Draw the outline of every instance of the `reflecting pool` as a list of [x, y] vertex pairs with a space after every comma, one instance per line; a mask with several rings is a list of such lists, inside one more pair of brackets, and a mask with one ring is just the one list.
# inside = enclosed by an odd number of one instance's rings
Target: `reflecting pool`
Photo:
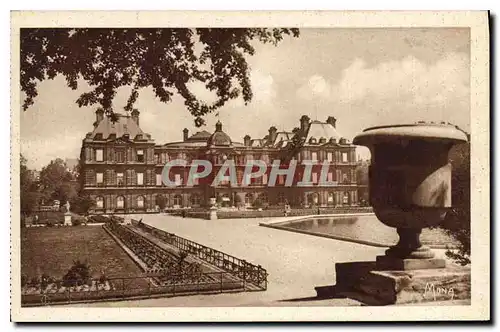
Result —
[[[398, 236], [395, 228], [388, 227], [382, 223], [373, 215], [364, 215], [366, 216], [338, 217], [319, 216], [310, 218], [282, 222], [273, 224], [269, 226], [292, 231], [299, 231], [306, 232], [313, 235], [325, 235], [330, 237], [364, 243], [366, 244], [382, 246], [390, 246], [396, 244], [398, 240]], [[455, 245], [455, 241], [441, 229], [423, 229], [421, 236], [421, 242], [432, 247], [441, 248]]]

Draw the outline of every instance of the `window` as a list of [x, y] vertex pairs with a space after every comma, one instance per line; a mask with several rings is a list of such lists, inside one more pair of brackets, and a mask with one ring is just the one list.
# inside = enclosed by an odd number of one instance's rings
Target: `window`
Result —
[[144, 197], [142, 196], [138, 196], [137, 199], [137, 207], [140, 208], [144, 208]]
[[333, 160], [333, 154], [332, 152], [328, 152], [327, 154], [327, 158], [328, 162], [332, 162]]
[[342, 175], [343, 183], [348, 183], [349, 181], [348, 182], [348, 178], [347, 174], [344, 174]]
[[245, 196], [245, 206], [249, 207], [250, 205], [251, 207], [252, 201], [252, 195], [249, 193], [248, 192]]
[[328, 195], [328, 196], [327, 200], [328, 204], [334, 204], [334, 194], [333, 192], [329, 192]]
[[156, 174], [156, 184], [157, 186], [161, 186], [162, 184], [162, 175], [160, 174]]
[[103, 183], [103, 173], [96, 173], [96, 182], [98, 185], [102, 185]]
[[182, 185], [182, 181], [181, 174], [175, 174], [175, 182], [176, 186], [180, 186]]
[[312, 183], [316, 184], [318, 181], [318, 173], [314, 172], [313, 174], [312, 172]]
[[348, 204], [349, 202], [349, 193], [347, 192], [345, 192], [343, 196], [343, 204]]
[[123, 150], [117, 150], [115, 153], [115, 159], [117, 163], [124, 163], [125, 161], [125, 151]]
[[155, 152], [154, 157], [155, 164], [159, 164], [160, 162], [160, 155], [156, 153]]
[[103, 149], [96, 149], [95, 152], [96, 157], [96, 161], [102, 162], [103, 160]]
[[285, 183], [285, 179], [284, 175], [278, 175], [278, 184], [283, 185]]
[[122, 173], [118, 173], [116, 174], [117, 180], [117, 185], [119, 186], [123, 186], [124, 184], [124, 174]]
[[197, 194], [193, 194], [191, 197], [191, 205], [194, 206], [199, 206], [201, 201], [201, 199], [199, 195]]
[[342, 152], [342, 161], [343, 163], [347, 163], [348, 161], [348, 156], [347, 152]]
[[140, 149], [141, 150], [137, 150], [137, 161], [140, 162], [144, 162], [144, 150]]
[[119, 209], [123, 209], [124, 207], [124, 197], [122, 196], [118, 196], [116, 199], [116, 207]]
[[179, 208], [182, 204], [182, 196], [180, 195], [175, 195], [174, 198], [174, 206], [179, 206]]
[[285, 202], [285, 194], [283, 192], [279, 192], [278, 195], [278, 204], [284, 204]]
[[104, 207], [104, 201], [103, 197], [99, 196], [96, 199], [96, 205], [97, 209], [103, 209]]
[[262, 203], [267, 204], [269, 202], [268, 195], [265, 193], [263, 193], [259, 195], [259, 198]]
[[317, 152], [311, 152], [311, 160], [313, 161], [317, 161], [318, 159], [318, 157]]
[[143, 182], [144, 178], [143, 173], [137, 173], [137, 185], [142, 185], [144, 184], [144, 180]]
[[312, 199], [314, 204], [318, 204], [318, 195], [319, 194], [315, 193], [312, 195]]
[[327, 177], [327, 181], [332, 182], [333, 180], [333, 174], [332, 172], [328, 172]]

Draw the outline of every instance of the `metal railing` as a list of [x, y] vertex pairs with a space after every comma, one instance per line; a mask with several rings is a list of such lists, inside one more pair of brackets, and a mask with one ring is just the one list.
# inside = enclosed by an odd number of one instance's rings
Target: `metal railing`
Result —
[[149, 225], [132, 220], [132, 224], [162, 240], [162, 241], [188, 253], [208, 263], [231, 273], [244, 281], [253, 285], [260, 290], [267, 290], [267, 278], [268, 274], [266, 270], [259, 265], [252, 264], [246, 261], [220, 251], [205, 246], [190, 240], [178, 236], [174, 234], [163, 231]]
[[202, 294], [245, 291], [245, 280], [236, 279], [228, 272], [211, 272], [202, 274], [202, 278], [189, 282], [185, 276], [156, 274], [149, 274], [142, 276], [109, 278], [104, 282], [93, 279], [89, 280], [88, 286], [66, 287], [48, 287], [42, 288], [41, 284], [34, 287], [26, 287], [21, 296], [21, 306], [43, 306], [57, 304], [64, 304], [90, 302], [98, 302], [116, 300], [152, 298], [157, 297], [171, 297], [181, 295]]

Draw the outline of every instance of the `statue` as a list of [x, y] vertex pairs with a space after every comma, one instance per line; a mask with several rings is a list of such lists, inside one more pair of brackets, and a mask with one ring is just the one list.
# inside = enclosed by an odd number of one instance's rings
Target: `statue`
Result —
[[66, 212], [69, 213], [70, 211], [70, 205], [69, 201], [66, 201], [65, 208], [66, 208]]

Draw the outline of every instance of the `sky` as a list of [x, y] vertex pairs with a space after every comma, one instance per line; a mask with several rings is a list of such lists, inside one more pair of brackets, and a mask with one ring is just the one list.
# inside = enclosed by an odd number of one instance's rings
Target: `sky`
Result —
[[[423, 121], [450, 122], [470, 132], [470, 29], [444, 28], [345, 29], [332, 28], [328, 29], [301, 29], [300, 38], [287, 37], [277, 46], [254, 43], [256, 54], [248, 59], [251, 70], [251, 81], [254, 98], [246, 107], [241, 100], [233, 100], [218, 111], [225, 132], [235, 141], [241, 142], [247, 133], [254, 139], [265, 136], [270, 126], [289, 131], [299, 126], [299, 118], [305, 114], [313, 120], [325, 121], [329, 115], [337, 118], [337, 129], [341, 135], [350, 140], [367, 127]], [[74, 102], [88, 87], [82, 83], [76, 92], [67, 87], [63, 76], [40, 82], [35, 103], [26, 111], [21, 111], [21, 152], [28, 160], [28, 168], [40, 169], [55, 158], [78, 158], [83, 137], [93, 129], [95, 107], [80, 107]], [[140, 112], [140, 125], [143, 131], [150, 134], [157, 144], [182, 140], [182, 128], [189, 128], [190, 135], [201, 130], [214, 131], [217, 119], [214, 114], [206, 116], [206, 127], [196, 128], [192, 117], [186, 109], [180, 96], [167, 104], [160, 102], [151, 89], [142, 89], [136, 105]], [[130, 90], [125, 87], [120, 89], [113, 102], [114, 109], [121, 110], [125, 106]], [[210, 94], [201, 86], [196, 85], [192, 88], [199, 97], [210, 99]], [[358, 147], [358, 154], [362, 159], [370, 158], [367, 149]]]

